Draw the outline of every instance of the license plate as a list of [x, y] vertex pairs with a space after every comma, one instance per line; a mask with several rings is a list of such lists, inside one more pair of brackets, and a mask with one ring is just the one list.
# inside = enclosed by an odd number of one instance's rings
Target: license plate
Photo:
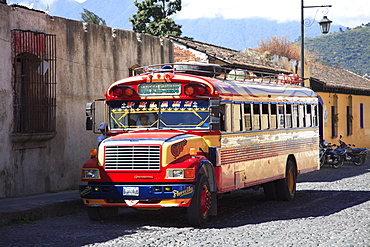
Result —
[[126, 196], [139, 196], [139, 187], [123, 187], [123, 195]]

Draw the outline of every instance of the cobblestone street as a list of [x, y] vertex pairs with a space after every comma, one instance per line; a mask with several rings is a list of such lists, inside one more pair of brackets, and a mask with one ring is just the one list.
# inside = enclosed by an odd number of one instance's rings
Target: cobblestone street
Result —
[[158, 211], [136, 211], [129, 209], [124, 209], [118, 217], [104, 222], [93, 222], [89, 220], [85, 212], [73, 215], [53, 218], [32, 222], [28, 224], [0, 227], [0, 246], [370, 246], [370, 166], [368, 161], [365, 165], [357, 167], [350, 163], [346, 163], [339, 169], [324, 167], [319, 171], [298, 176], [297, 197], [293, 202], [267, 201], [263, 194], [263, 190], [241, 190], [227, 194], [219, 201], [218, 216], [212, 219], [205, 227], [199, 228], [190, 227], [187, 223], [186, 210], [180, 209], [170, 209]]

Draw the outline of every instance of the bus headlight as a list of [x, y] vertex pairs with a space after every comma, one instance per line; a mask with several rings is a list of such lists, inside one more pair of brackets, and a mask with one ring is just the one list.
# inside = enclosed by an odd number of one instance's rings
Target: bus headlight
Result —
[[168, 169], [166, 178], [171, 179], [190, 179], [195, 177], [195, 174], [194, 169]]
[[82, 172], [82, 179], [100, 179], [100, 174], [98, 169], [83, 169]]

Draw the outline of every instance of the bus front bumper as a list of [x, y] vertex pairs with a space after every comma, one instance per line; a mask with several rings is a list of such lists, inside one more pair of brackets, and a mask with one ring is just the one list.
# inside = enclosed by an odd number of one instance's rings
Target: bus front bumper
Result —
[[194, 186], [190, 184], [168, 184], [164, 185], [80, 185], [80, 195], [85, 205], [91, 207], [102, 207], [106, 206], [113, 207], [145, 207], [149, 208], [158, 207], [158, 208], [165, 207], [187, 207], [189, 206], [194, 193]]

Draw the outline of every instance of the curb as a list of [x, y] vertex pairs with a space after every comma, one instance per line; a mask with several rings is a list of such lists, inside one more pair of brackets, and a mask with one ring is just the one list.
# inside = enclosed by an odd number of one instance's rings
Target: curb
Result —
[[85, 210], [84, 206], [80, 197], [78, 189], [73, 191], [67, 191], [55, 193], [51, 193], [21, 197], [0, 199], [0, 226], [4, 226], [10, 224], [25, 223], [30, 221], [39, 220], [52, 217], [56, 217], [79, 212]]

